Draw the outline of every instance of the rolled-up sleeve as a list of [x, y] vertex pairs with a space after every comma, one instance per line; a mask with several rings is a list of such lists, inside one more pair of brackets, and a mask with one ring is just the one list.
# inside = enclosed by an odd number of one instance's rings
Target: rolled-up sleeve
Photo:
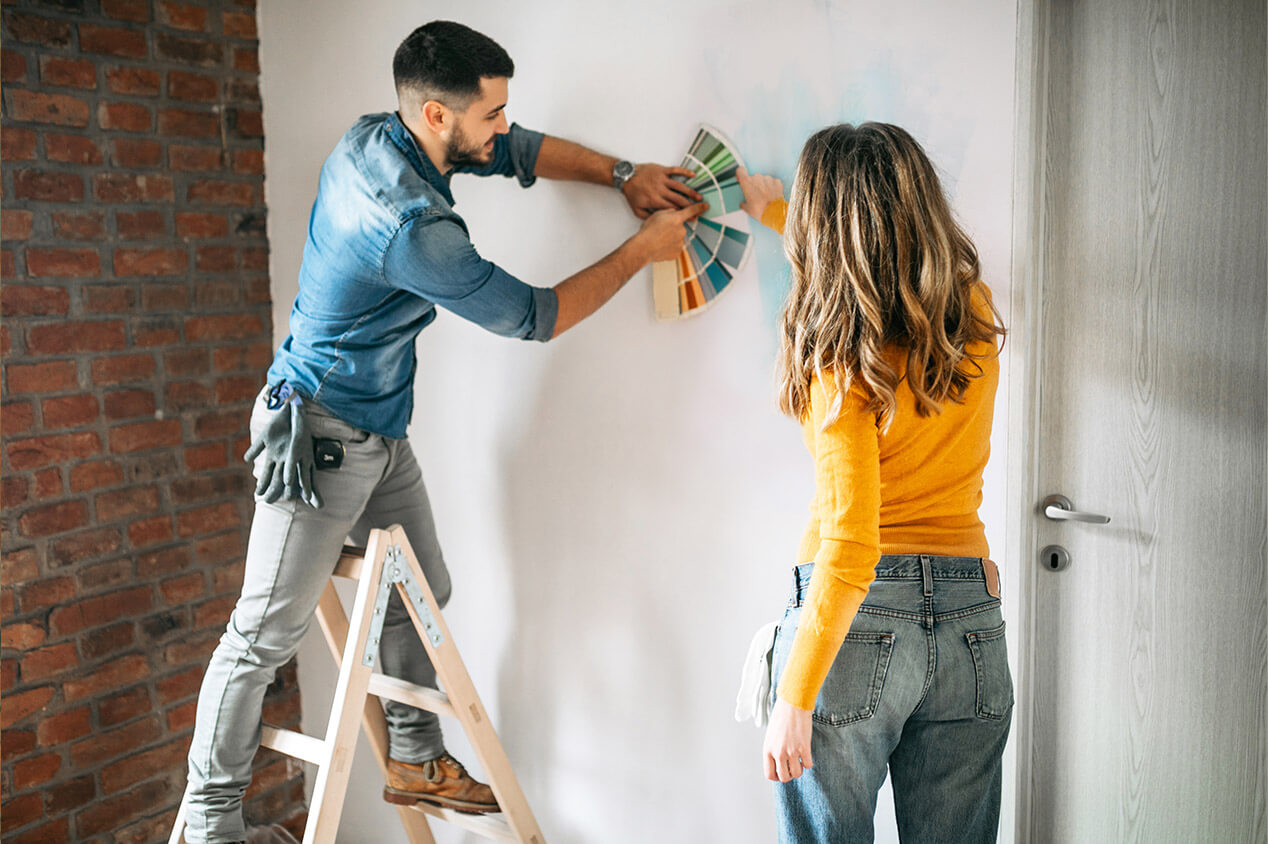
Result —
[[492, 161], [487, 165], [479, 166], [462, 165], [455, 168], [455, 172], [463, 172], [482, 176], [499, 175], [516, 177], [523, 187], [530, 187], [536, 180], [534, 171], [544, 134], [522, 127], [518, 124], [512, 124], [507, 134], [495, 136]]
[[542, 341], [549, 340], [554, 331], [558, 307], [557, 297], [553, 289], [534, 287], [518, 279], [479, 255], [462, 227], [454, 221], [423, 216], [407, 221], [389, 244], [383, 269], [390, 285], [416, 294], [500, 336]]

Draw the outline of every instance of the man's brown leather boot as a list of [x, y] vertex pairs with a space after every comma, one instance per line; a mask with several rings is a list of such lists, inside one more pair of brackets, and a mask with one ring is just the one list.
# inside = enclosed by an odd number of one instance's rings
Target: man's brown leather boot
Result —
[[501, 811], [492, 791], [488, 786], [473, 779], [459, 762], [447, 753], [438, 758], [417, 765], [390, 759], [383, 799], [394, 804], [411, 804], [420, 801], [469, 813], [491, 813]]

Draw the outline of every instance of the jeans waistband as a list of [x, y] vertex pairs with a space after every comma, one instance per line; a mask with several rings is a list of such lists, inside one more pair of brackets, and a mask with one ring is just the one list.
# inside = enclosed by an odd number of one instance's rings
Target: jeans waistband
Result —
[[[881, 555], [875, 570], [876, 580], [908, 580], [923, 581], [928, 592], [934, 581], [985, 581], [990, 585], [987, 568], [994, 569], [994, 564], [980, 557], [964, 557], [912, 554]], [[807, 593], [815, 564], [811, 561], [794, 567], [790, 604], [795, 607], [800, 607]]]

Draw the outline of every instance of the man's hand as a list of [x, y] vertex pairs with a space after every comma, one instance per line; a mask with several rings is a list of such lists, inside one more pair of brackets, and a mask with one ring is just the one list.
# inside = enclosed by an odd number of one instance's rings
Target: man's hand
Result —
[[675, 259], [684, 247], [684, 242], [687, 234], [686, 223], [696, 218], [708, 208], [708, 203], [700, 202], [681, 208], [659, 210], [648, 216], [634, 237], [644, 249], [648, 262], [671, 260]]
[[702, 199], [701, 195], [674, 176], [689, 178], [695, 175], [693, 171], [682, 167], [667, 167], [653, 163], [643, 163], [636, 166], [635, 174], [622, 186], [622, 190], [633, 212], [640, 218], [645, 219], [658, 210], [662, 209], [683, 208]]
[[749, 174], [746, 169], [741, 167], [737, 169], [736, 174], [737, 180], [745, 197], [740, 208], [760, 222], [767, 205], [772, 201], [783, 198], [783, 185], [779, 179], [761, 174]]
[[262, 453], [266, 455], [258, 477], [256, 494], [269, 504], [281, 498], [290, 499], [299, 498], [314, 508], [320, 508], [322, 503], [314, 484], [315, 461], [312, 438], [301, 407], [302, 401], [296, 396], [275, 412], [243, 457], [249, 463]]
[[804, 770], [814, 767], [811, 752], [812, 720], [810, 711], [794, 707], [781, 699], [777, 699], [770, 716], [770, 721], [766, 731], [763, 749], [764, 772], [767, 779], [786, 783], [801, 776]]

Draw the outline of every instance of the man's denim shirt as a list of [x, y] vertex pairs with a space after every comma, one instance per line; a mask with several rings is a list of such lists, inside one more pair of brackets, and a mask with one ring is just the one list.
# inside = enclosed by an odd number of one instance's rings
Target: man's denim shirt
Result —
[[[472, 245], [465, 222], [454, 211], [448, 173], [442, 176], [395, 114], [365, 115], [345, 134], [323, 166], [303, 254], [298, 294], [290, 315], [290, 334], [277, 351], [267, 379], [272, 385], [284, 378], [300, 393], [355, 427], [392, 438], [403, 438], [412, 413], [417, 334], [435, 318], [437, 304], [502, 336], [546, 341], [553, 334], [558, 302], [554, 290], [529, 286], [480, 256]], [[530, 186], [543, 135], [512, 124], [508, 135], [496, 135], [492, 162], [484, 167], [457, 167], [456, 172], [517, 177], [522, 186]]]

